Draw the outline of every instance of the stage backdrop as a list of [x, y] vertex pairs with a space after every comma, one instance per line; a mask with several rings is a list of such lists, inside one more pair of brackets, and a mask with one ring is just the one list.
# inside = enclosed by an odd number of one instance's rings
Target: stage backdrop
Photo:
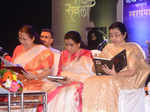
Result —
[[128, 38], [127, 40], [132, 42], [136, 42], [141, 45], [144, 50], [148, 56], [148, 44], [147, 46], [146, 41], [150, 41], [150, 0], [124, 0], [123, 11], [123, 20], [127, 27], [128, 33]]

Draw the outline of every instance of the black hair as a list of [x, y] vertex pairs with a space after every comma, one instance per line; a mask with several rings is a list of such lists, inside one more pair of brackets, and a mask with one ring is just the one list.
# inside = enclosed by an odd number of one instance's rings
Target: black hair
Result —
[[30, 36], [28, 37], [32, 39], [35, 38], [34, 41], [35, 44], [41, 44], [40, 38], [37, 32], [36, 33], [32, 25], [23, 25], [19, 30], [19, 32], [24, 33], [26, 33]]
[[127, 39], [127, 30], [125, 24], [124, 24], [121, 22], [115, 22], [111, 24], [109, 28], [109, 30], [117, 28], [121, 33], [122, 34], [124, 35], [126, 32], [126, 38], [124, 39]]
[[40, 31], [43, 32], [49, 32], [50, 33], [52, 38], [54, 39], [54, 33], [51, 31], [52, 30], [48, 28], [44, 28]]
[[80, 32], [74, 31], [70, 31], [66, 33], [64, 37], [64, 39], [72, 39], [75, 43], [79, 44], [77, 43], [81, 43], [81, 37], [79, 33]]

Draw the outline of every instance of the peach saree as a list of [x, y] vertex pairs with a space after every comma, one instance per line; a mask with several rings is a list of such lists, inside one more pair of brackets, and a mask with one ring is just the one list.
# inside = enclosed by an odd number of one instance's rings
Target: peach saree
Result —
[[107, 58], [111, 58], [120, 52], [124, 49], [126, 49], [127, 57], [127, 63], [128, 63], [127, 67], [122, 70], [122, 71], [126, 70], [128, 66], [131, 66], [135, 68], [136, 69], [136, 73], [132, 76], [104, 76], [106, 75], [98, 76], [94, 76], [87, 79], [84, 83], [84, 87], [82, 95], [83, 99], [83, 112], [118, 112], [118, 103], [119, 91], [122, 89], [133, 89], [140, 88], [144, 87], [144, 84], [148, 75], [150, 71], [150, 67], [148, 66], [144, 60], [144, 58], [143, 54], [137, 45], [132, 43], [126, 43], [120, 46], [117, 46], [117, 47], [110, 43], [104, 48], [100, 55], [100, 57]]

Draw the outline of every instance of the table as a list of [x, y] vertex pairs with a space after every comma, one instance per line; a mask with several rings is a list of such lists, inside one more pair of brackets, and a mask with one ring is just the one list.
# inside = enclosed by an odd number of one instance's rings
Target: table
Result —
[[[21, 108], [21, 112], [24, 112], [24, 105], [27, 105], [32, 104], [37, 105], [42, 104], [43, 106], [43, 112], [47, 112], [47, 93], [45, 92], [35, 91], [31, 91], [19, 93], [16, 92], [16, 93], [11, 92], [7, 91], [0, 91], [0, 96], [4, 97], [8, 97], [8, 102], [0, 102], [0, 106], [8, 106], [8, 112], [11, 112], [11, 107], [14, 106], [20, 106]], [[42, 97], [42, 100], [39, 100], [39, 97], [38, 99], [30, 100], [23, 99], [26, 97], [32, 97], [33, 95], [33, 97], [37, 96]], [[11, 97], [19, 97], [19, 100], [15, 101], [12, 101]]]

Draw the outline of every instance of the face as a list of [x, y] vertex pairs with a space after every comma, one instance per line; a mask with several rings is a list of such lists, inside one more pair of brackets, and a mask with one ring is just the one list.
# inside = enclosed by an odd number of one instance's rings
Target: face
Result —
[[40, 39], [45, 46], [50, 47], [52, 44], [54, 40], [52, 37], [51, 33], [47, 32], [41, 32]]
[[71, 39], [65, 39], [65, 49], [69, 51], [69, 53], [73, 54], [74, 53], [80, 49], [80, 43], [76, 43]]
[[18, 35], [19, 42], [25, 47], [27, 48], [33, 45], [34, 43], [34, 39], [36, 38], [32, 38], [32, 40], [27, 33], [21, 32], [23, 33], [19, 32]]
[[123, 42], [124, 42], [125, 36], [126, 38], [126, 33], [123, 35], [120, 31], [119, 29], [115, 28], [114, 29], [110, 29], [109, 34], [110, 41], [115, 44], [119, 44]]

